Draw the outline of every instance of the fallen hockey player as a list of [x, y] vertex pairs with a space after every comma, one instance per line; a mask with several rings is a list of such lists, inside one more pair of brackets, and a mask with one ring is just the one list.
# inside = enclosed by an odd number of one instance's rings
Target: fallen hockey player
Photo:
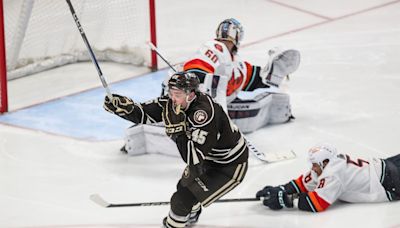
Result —
[[275, 186], [266, 186], [256, 194], [256, 198], [263, 198], [263, 204], [273, 210], [279, 210], [285, 208], [297, 208], [301, 210], [313, 212], [320, 212], [325, 210], [337, 200], [353, 203], [381, 202], [396, 201], [400, 199], [400, 154], [386, 159], [373, 158], [367, 159], [352, 159], [349, 155], [337, 153], [336, 148], [328, 144], [321, 144], [311, 148], [308, 153], [308, 160], [312, 165], [311, 169], [299, 177], [283, 185]]

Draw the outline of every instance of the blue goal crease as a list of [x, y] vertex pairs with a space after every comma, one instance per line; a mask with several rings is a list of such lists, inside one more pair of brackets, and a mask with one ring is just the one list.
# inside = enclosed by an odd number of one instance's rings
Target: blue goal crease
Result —
[[[126, 128], [133, 124], [108, 112], [103, 109], [103, 102], [105, 95], [104, 88], [101, 87], [80, 93], [33, 106], [0, 116], [0, 123], [22, 127], [84, 140], [104, 141], [122, 139]], [[143, 102], [154, 98], [160, 95], [161, 91], [161, 86], [167, 71], [163, 70], [147, 74], [143, 76], [115, 83], [110, 85], [111, 92], [130, 97], [136, 102]]]

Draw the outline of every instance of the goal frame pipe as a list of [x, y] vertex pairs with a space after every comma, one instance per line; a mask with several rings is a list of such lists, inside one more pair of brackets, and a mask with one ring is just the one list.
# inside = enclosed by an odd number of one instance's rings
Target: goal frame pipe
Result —
[[[155, 0], [149, 0], [149, 7], [150, 33], [150, 42], [156, 46], [157, 46], [156, 24], [156, 15]], [[151, 59], [150, 68], [153, 72], [158, 70], [158, 66], [157, 55], [155, 51], [153, 50], [151, 50]]]
[[4, 17], [3, 6], [3, 0], [0, 0], [0, 56], [0, 108], [0, 113], [4, 113], [8, 111], [8, 104], [7, 85], [7, 69], [6, 64], [5, 35]]
[[[0, 14], [1, 12], [0, 19], [0, 60], [0, 113], [8, 112], [8, 102], [7, 79], [7, 65], [6, 61], [5, 34], [5, 30], [4, 32], [5, 27], [4, 22], [5, 24], [3, 8], [3, 0], [0, 0]], [[149, 0], [149, 9], [150, 31], [150, 39], [152, 44], [157, 45], [156, 24], [156, 15], [155, 0]], [[156, 52], [153, 50], [151, 50], [151, 60], [150, 67], [152, 71], [158, 71], [158, 61]]]

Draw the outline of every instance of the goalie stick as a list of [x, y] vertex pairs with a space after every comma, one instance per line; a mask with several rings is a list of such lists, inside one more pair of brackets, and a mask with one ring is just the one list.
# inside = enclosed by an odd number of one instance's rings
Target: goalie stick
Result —
[[174, 72], [178, 72], [177, 71], [163, 56], [155, 46], [152, 42], [148, 42], [148, 44], [151, 49], [151, 50], [155, 51], [158, 56], [171, 68]]
[[[123, 203], [119, 204], [115, 203], [110, 203], [105, 200], [98, 194], [94, 194], [90, 196], [90, 200], [99, 205], [106, 208], [117, 207], [127, 207], [148, 206], [154, 206], [169, 205], [170, 203], [169, 201], [151, 202], [131, 203]], [[254, 198], [232, 198], [230, 199], [222, 199], [215, 201], [216, 203], [237, 202], [243, 202], [258, 201], [266, 198], [262, 198], [260, 199]]]
[[[272, 162], [276, 162], [284, 160], [292, 159], [296, 157], [296, 155], [292, 149], [289, 153], [278, 153], [280, 154], [275, 153], [272, 155], [268, 156], [264, 153], [260, 151], [243, 135], [245, 138], [250, 151], [255, 155], [255, 157], [264, 162], [268, 162], [268, 163]], [[148, 43], [148, 44], [151, 49], [151, 50], [155, 51], [158, 56], [175, 72], [177, 72], [177, 71], [164, 57], [153, 43], [149, 42]]]
[[66, 0], [66, 1], [69, 6], [70, 11], [79, 31], [84, 42], [87, 48], [91, 59], [96, 68], [97, 71], [100, 79], [103, 86], [106, 91], [107, 95], [110, 100], [112, 99], [112, 95], [109, 88], [107, 83], [104, 77], [97, 60], [93, 51], [90, 45], [82, 26], [77, 16], [72, 4], [70, 0]]

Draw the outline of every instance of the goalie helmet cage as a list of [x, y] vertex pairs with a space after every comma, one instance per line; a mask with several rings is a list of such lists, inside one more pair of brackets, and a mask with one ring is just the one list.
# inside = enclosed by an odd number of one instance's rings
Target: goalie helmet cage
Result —
[[[65, 0], [0, 0], [1, 13], [0, 26], [0, 51], [2, 55], [0, 65], [0, 113], [7, 112], [7, 80], [23, 77], [59, 66], [82, 61], [90, 61], [90, 57], [77, 29]], [[150, 41], [156, 45], [155, 0], [71, 0], [75, 10], [97, 59], [101, 61], [109, 61], [150, 67], [153, 71], [157, 69], [157, 60], [156, 53], [148, 48], [146, 42]]]

